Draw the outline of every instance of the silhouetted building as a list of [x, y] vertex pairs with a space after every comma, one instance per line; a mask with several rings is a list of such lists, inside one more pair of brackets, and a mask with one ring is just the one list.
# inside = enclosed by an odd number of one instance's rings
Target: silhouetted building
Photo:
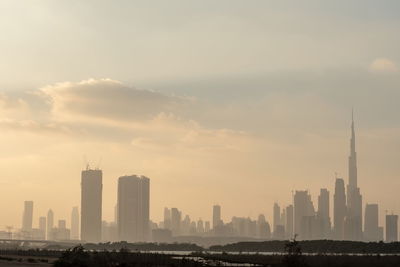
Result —
[[318, 239], [327, 239], [330, 237], [331, 225], [330, 216], [329, 191], [326, 189], [320, 189], [320, 194], [318, 198], [318, 208], [317, 217], [318, 229], [319, 233], [317, 233], [318, 237]]
[[113, 222], [109, 222], [103, 221], [102, 224], [102, 241], [105, 242], [115, 242], [119, 241], [118, 234], [118, 230], [117, 223]]
[[346, 204], [346, 197], [344, 184], [344, 180], [339, 178], [337, 178], [335, 182], [334, 206], [334, 238], [337, 240], [343, 240], [344, 238], [344, 223], [347, 211]]
[[181, 212], [176, 208], [171, 208], [171, 226], [172, 234], [173, 236], [177, 236], [181, 234], [180, 230], [181, 226]]
[[210, 221], [205, 221], [205, 231], [206, 233], [210, 232], [211, 228], [210, 230]]
[[47, 214], [47, 224], [46, 239], [48, 240], [52, 240], [51, 237], [51, 232], [54, 226], [54, 214], [52, 210], [50, 208]]
[[360, 191], [360, 189], [357, 184], [357, 155], [355, 145], [355, 138], [354, 121], [352, 117], [351, 131], [350, 150], [350, 155], [348, 160], [349, 182], [347, 189], [347, 212], [345, 220], [344, 233], [344, 239], [349, 240], [354, 240], [358, 241], [362, 240], [362, 197]]
[[71, 236], [71, 239], [75, 240], [79, 240], [79, 214], [78, 207], [73, 207], [71, 214], [71, 228], [70, 232]]
[[222, 224], [221, 215], [221, 209], [220, 205], [214, 205], [213, 208], [213, 229], [214, 229], [218, 226]]
[[290, 239], [294, 237], [293, 233], [294, 217], [294, 210], [293, 205], [290, 205], [286, 207], [286, 223], [285, 228], [286, 234], [286, 238]]
[[379, 222], [379, 217], [378, 204], [366, 204], [365, 210], [364, 231], [364, 240], [367, 241], [378, 241], [380, 240], [379, 231], [379, 225], [378, 220]]
[[144, 241], [148, 241], [150, 232], [149, 225], [149, 187], [150, 185], [148, 177], [132, 175], [133, 176], [123, 176], [119, 178], [118, 183], [118, 236], [121, 241], [135, 242]]
[[97, 243], [101, 241], [102, 223], [102, 171], [97, 169], [93, 170], [88, 168], [82, 172], [81, 177], [81, 239], [87, 242]]
[[42, 216], [40, 217], [39, 218], [39, 230], [41, 233], [41, 240], [45, 240], [46, 236], [46, 217]]
[[[294, 218], [295, 232], [299, 237], [299, 239], [306, 239], [310, 235], [308, 230], [309, 225], [308, 221], [310, 220], [309, 217], [315, 216], [315, 212], [313, 204], [311, 200], [311, 196], [308, 193], [308, 191], [296, 191], [294, 197]], [[302, 218], [305, 217], [305, 219]]]
[[276, 227], [279, 225], [281, 225], [281, 219], [280, 206], [276, 203], [274, 203], [273, 210], [273, 226], [274, 238], [276, 238], [275, 235]]
[[171, 211], [170, 209], [165, 207], [164, 210], [164, 215], [163, 228], [166, 229], [170, 229], [171, 231]]
[[386, 215], [386, 242], [397, 242], [398, 240], [398, 215]]
[[27, 235], [30, 235], [31, 229], [32, 231], [33, 213], [33, 201], [25, 201], [24, 203], [24, 207], [22, 225], [22, 231], [27, 233]]

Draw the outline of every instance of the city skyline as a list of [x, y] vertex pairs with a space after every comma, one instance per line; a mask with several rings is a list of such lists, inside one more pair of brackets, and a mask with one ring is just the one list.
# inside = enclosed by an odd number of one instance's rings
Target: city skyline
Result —
[[[50, 209], [54, 212], [53, 226], [59, 228], [59, 219], [69, 221], [73, 207], [80, 206], [81, 171], [89, 161], [92, 169], [103, 169], [102, 216], [108, 223], [114, 220], [118, 187], [117, 178], [125, 175], [142, 174], [151, 179], [151, 219], [158, 222], [163, 220], [164, 207], [176, 208], [195, 219], [211, 220], [210, 206], [221, 205], [221, 220], [228, 222], [233, 216], [257, 218], [262, 213], [272, 228], [273, 204], [279, 204], [281, 221], [287, 216], [294, 192], [308, 190], [316, 213], [326, 202], [326, 188], [329, 192], [331, 225], [334, 226], [333, 208], [336, 178], [342, 178], [344, 191], [351, 189], [352, 194], [346, 194], [354, 215], [343, 228], [356, 228], [360, 233], [360, 221], [365, 221], [364, 205], [378, 203], [379, 225], [385, 226], [385, 213], [400, 214], [400, 202], [396, 199], [400, 185], [399, 173], [400, 129], [398, 98], [400, 98], [399, 3], [391, 0], [373, 1], [369, 0], [335, 1], [323, 4], [318, 2], [220, 0], [151, 2], [122, 0], [118, 2], [90, 0], [77, 2], [44, 0], [34, 4], [28, 0], [0, 2], [1, 53], [0, 108], [0, 228], [21, 226], [24, 201], [33, 201], [34, 228]], [[355, 110], [356, 154], [349, 153], [352, 106]], [[356, 160], [358, 169], [353, 183], [349, 184], [349, 163]], [[369, 205], [367, 218], [375, 217], [376, 208]], [[371, 218], [369, 229], [375, 229], [376, 222]], [[361, 200], [363, 213], [359, 213]]]
[[[362, 201], [359, 203], [361, 211], [354, 211], [351, 196], [356, 188], [356, 194], [360, 194], [360, 188], [357, 187], [357, 163], [356, 138], [354, 116], [354, 110], [351, 111], [351, 118], [350, 153], [348, 159], [348, 178], [347, 182], [342, 178], [337, 177], [337, 173], [334, 174], [336, 179], [332, 196], [330, 197], [330, 190], [321, 187], [319, 196], [310, 194], [309, 190], [302, 191], [301, 190], [295, 190], [296, 193], [293, 196], [293, 203], [289, 202], [284, 205], [281, 214], [281, 208], [278, 203], [283, 202], [274, 202], [272, 216], [266, 221], [270, 223], [272, 237], [276, 230], [276, 225], [287, 225], [286, 216], [286, 212], [289, 206], [296, 205], [297, 193], [302, 200], [298, 200], [301, 205], [310, 205], [312, 211], [306, 211], [306, 210], [297, 212], [307, 215], [308, 213], [326, 217], [326, 223], [329, 224], [328, 229], [332, 228], [332, 235], [328, 237], [334, 239], [364, 240], [369, 238], [368, 234], [372, 235], [376, 239], [378, 225], [385, 223], [385, 216], [390, 215], [385, 209], [385, 215], [379, 214], [379, 208], [375, 206], [380, 204], [367, 203], [363, 206]], [[85, 176], [92, 179], [99, 173], [99, 185], [89, 184], [95, 182], [86, 182], [86, 186], [82, 183], [82, 202], [85, 192], [89, 189], [83, 189], [86, 187], [90, 188], [90, 194], [94, 194], [98, 191], [100, 202], [93, 200], [92, 205], [99, 205], [95, 202], [101, 204], [95, 209], [99, 209], [98, 229], [96, 235], [101, 237], [101, 224], [104, 219], [102, 215], [103, 210], [102, 199], [102, 170], [98, 169], [91, 169], [87, 162], [86, 169], [82, 171], [82, 180]], [[33, 211], [34, 201], [24, 201], [25, 205], [22, 218], [21, 231], [31, 231], [35, 224], [33, 220]], [[213, 206], [213, 212], [210, 218], [207, 219], [207, 223], [210, 223], [210, 229], [214, 229], [214, 225], [219, 219], [223, 222], [221, 215], [221, 206], [217, 204]], [[363, 224], [364, 213], [371, 212], [371, 209], [376, 209], [372, 213], [375, 214], [372, 220], [377, 222], [373, 222], [375, 229], [369, 231], [376, 231], [376, 233], [369, 233], [365, 221]], [[72, 212], [76, 214], [71, 217], [70, 225], [72, 231], [72, 217], [78, 217], [79, 225], [79, 230], [75, 227], [73, 235], [81, 237], [82, 233], [82, 226], [79, 217], [86, 217], [79, 212], [79, 207], [73, 207]], [[301, 221], [299, 216], [296, 221], [296, 213], [293, 213], [294, 218], [293, 223], [293, 230], [298, 236], [301, 231], [300, 226]], [[83, 231], [84, 240], [96, 242], [100, 242], [102, 239], [96, 239], [86, 236], [85, 231]], [[118, 196], [115, 207], [114, 220], [118, 219], [118, 204], [119, 198]], [[131, 178], [132, 179], [142, 179], [134, 175], [132, 176], [120, 176], [118, 180]], [[128, 240], [134, 241], [147, 240], [147, 238], [139, 237], [134, 237]], [[120, 182], [118, 182], [118, 191], [124, 188], [129, 188], [129, 186], [120, 187]], [[39, 217], [39, 223], [37, 228], [41, 229], [41, 219], [46, 217]], [[339, 186], [339, 200], [336, 200], [336, 193]], [[87, 223], [93, 231], [93, 221]], [[122, 241], [122, 236], [127, 235], [125, 232], [118, 234]], [[337, 221], [336, 216], [336, 212], [341, 219], [342, 222]], [[47, 215], [47, 221], [52, 210], [50, 208]], [[354, 223], [355, 212], [359, 216]], [[98, 190], [93, 191], [93, 186], [98, 187]], [[56, 225], [53, 217], [51, 225]], [[49, 228], [48, 223], [45, 219], [43, 223], [47, 224], [47, 228]], [[367, 232], [367, 236], [363, 236], [363, 232]], [[108, 221], [117, 223], [117, 221], [109, 220]], [[277, 237], [279, 240], [285, 237]], [[361, 199], [362, 195], [356, 196]], [[166, 215], [164, 210], [164, 221]], [[263, 217], [265, 213], [260, 212]], [[225, 217], [228, 222], [230, 218]], [[359, 233], [352, 233], [355, 231], [359, 231]], [[89, 218], [94, 219], [90, 214]], [[250, 216], [243, 216], [256, 219]], [[13, 229], [18, 229], [18, 227], [13, 227]], [[338, 208], [343, 210], [336, 211]], [[176, 208], [173, 208], [177, 214]], [[342, 232], [340, 235], [337, 231]], [[306, 204], [308, 200], [310, 204]], [[341, 200], [343, 204], [339, 204]], [[45, 236], [49, 236], [48, 232]], [[367, 220], [367, 215], [364, 216]], [[283, 231], [289, 231], [287, 229]]]
[[[212, 216], [210, 220], [194, 219], [175, 207], [170, 208], [164, 207], [164, 219], [158, 223], [150, 218], [150, 179], [144, 176], [131, 175], [118, 177], [118, 196], [114, 210], [115, 214], [114, 221], [108, 222], [103, 219], [102, 197], [103, 193], [102, 170], [98, 169], [91, 169], [88, 164], [82, 172], [81, 193], [81, 212], [79, 216], [79, 207], [73, 207], [70, 222], [70, 230], [66, 227], [67, 221], [62, 219], [58, 220], [58, 225], [53, 228], [54, 222], [54, 214], [50, 208], [46, 217], [39, 217], [38, 228], [33, 228], [33, 201], [25, 201], [20, 231], [14, 231], [13, 238], [22, 239], [47, 240], [83, 240], [94, 243], [114, 241], [143, 242], [153, 241], [160, 242], [172, 242], [174, 238], [180, 238], [194, 236], [224, 238], [257, 238], [263, 240], [282, 240], [296, 237], [301, 240], [316, 240], [321, 239], [367, 241], [379, 241], [384, 240], [390, 242], [398, 240], [398, 215], [390, 214], [385, 214], [385, 226], [381, 226], [379, 222], [379, 204], [367, 203], [363, 208], [361, 190], [358, 186], [356, 138], [354, 115], [352, 110], [351, 123], [350, 152], [348, 159], [348, 182], [345, 190], [345, 181], [341, 178], [335, 177], [335, 191], [333, 197], [333, 211], [331, 212], [330, 190], [321, 187], [318, 202], [314, 203], [308, 190], [296, 190], [293, 194], [293, 202], [289, 203], [281, 208], [276, 201], [273, 205], [273, 215], [270, 220], [266, 219], [265, 214], [260, 213], [257, 220], [247, 217], [233, 216], [231, 220], [224, 222], [221, 216], [221, 206], [217, 204], [212, 207]], [[79, 230], [79, 217], [81, 218], [81, 226]], [[8, 235], [3, 230], [2, 235]]]

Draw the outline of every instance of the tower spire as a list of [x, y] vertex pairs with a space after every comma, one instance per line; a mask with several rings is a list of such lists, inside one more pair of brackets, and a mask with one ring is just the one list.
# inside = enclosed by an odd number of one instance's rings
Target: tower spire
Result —
[[356, 153], [355, 136], [354, 117], [354, 110], [352, 107], [352, 112], [351, 117], [352, 115], [351, 130], [350, 150], [349, 163], [349, 184], [351, 189], [357, 188], [357, 158]]

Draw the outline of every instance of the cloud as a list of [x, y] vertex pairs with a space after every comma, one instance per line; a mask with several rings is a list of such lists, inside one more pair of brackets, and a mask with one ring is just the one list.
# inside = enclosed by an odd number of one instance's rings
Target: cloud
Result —
[[185, 99], [170, 95], [166, 95], [156, 92], [148, 90], [141, 90], [125, 85], [121, 82], [109, 79], [89, 79], [77, 83], [69, 82], [59, 83], [41, 88], [40, 90], [50, 103], [52, 107], [52, 114], [55, 119], [68, 120], [81, 118], [90, 119], [131, 121], [136, 120], [140, 121], [152, 118], [161, 112], [172, 112], [185, 102]]
[[20, 131], [28, 131], [34, 133], [55, 133], [70, 134], [71, 132], [69, 128], [65, 126], [55, 123], [44, 123], [32, 120], [17, 120], [7, 119], [3, 119], [1, 120], [0, 121], [0, 127], [6, 129]]
[[386, 58], [377, 58], [371, 63], [369, 67], [370, 71], [375, 72], [397, 72], [399, 69], [394, 62]]

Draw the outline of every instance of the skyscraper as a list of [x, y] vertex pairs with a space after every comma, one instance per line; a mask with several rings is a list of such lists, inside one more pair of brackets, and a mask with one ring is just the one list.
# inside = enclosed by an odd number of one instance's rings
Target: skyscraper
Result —
[[52, 240], [50, 239], [52, 228], [53, 230], [54, 224], [54, 214], [52, 210], [50, 208], [47, 214], [47, 228], [46, 239], [48, 240]]
[[315, 216], [315, 212], [313, 204], [311, 200], [311, 196], [308, 193], [308, 191], [296, 191], [294, 197], [294, 233], [298, 235], [300, 239], [306, 239], [311, 235], [310, 231], [310, 227], [311, 217]]
[[334, 238], [337, 240], [343, 240], [344, 238], [344, 223], [347, 210], [346, 205], [346, 197], [344, 184], [344, 180], [339, 178], [336, 178], [335, 184], [334, 205]]
[[171, 210], [169, 208], [165, 207], [164, 210], [164, 219], [163, 223], [164, 225], [164, 229], [168, 229], [171, 230]]
[[42, 239], [45, 239], [46, 233], [46, 217], [42, 216], [40, 217], [39, 218], [39, 227], [40, 235]]
[[329, 192], [328, 190], [324, 188], [320, 190], [320, 194], [318, 198], [318, 210], [317, 214], [318, 216], [319, 238], [324, 239], [326, 239], [330, 237], [331, 224], [330, 218], [330, 214]]
[[213, 229], [214, 229], [221, 224], [221, 209], [220, 205], [214, 205], [213, 208]]
[[352, 117], [351, 130], [350, 151], [350, 155], [348, 161], [348, 168], [349, 182], [347, 186], [347, 212], [345, 220], [344, 234], [344, 238], [348, 240], [358, 240], [358, 241], [362, 239], [362, 197], [357, 182], [358, 178], [357, 173], [357, 157], [355, 141], [356, 142], [355, 136], [354, 123], [353, 115]]
[[378, 208], [378, 204], [366, 204], [365, 210], [364, 231], [364, 240], [367, 241], [379, 241], [380, 237], [379, 236], [379, 226], [378, 221], [379, 215]]
[[386, 242], [397, 242], [398, 240], [398, 215], [386, 215], [386, 239], [385, 237]]
[[281, 225], [281, 217], [280, 206], [276, 203], [274, 203], [273, 210], [273, 233], [275, 234], [277, 226], [280, 225]]
[[172, 234], [175, 236], [177, 236], [181, 234], [181, 212], [176, 208], [171, 208], [171, 226]]
[[119, 240], [131, 242], [148, 241], [149, 237], [149, 223], [150, 225], [149, 216], [149, 181], [148, 177], [132, 175], [133, 176], [123, 176], [119, 178], [118, 183], [118, 232]]
[[294, 237], [293, 235], [293, 231], [294, 215], [294, 210], [293, 205], [290, 205], [286, 207], [286, 226], [285, 224], [286, 236], [289, 240], [290, 239]]
[[71, 228], [70, 233], [72, 241], [73, 240], [79, 240], [79, 214], [78, 207], [73, 207], [71, 214]]
[[89, 242], [97, 243], [101, 241], [102, 213], [102, 171], [97, 169], [94, 170], [87, 167], [87, 169], [82, 171], [81, 176], [81, 240]]
[[22, 231], [29, 233], [32, 231], [33, 212], [33, 201], [25, 201], [24, 203], [24, 207], [22, 225]]

